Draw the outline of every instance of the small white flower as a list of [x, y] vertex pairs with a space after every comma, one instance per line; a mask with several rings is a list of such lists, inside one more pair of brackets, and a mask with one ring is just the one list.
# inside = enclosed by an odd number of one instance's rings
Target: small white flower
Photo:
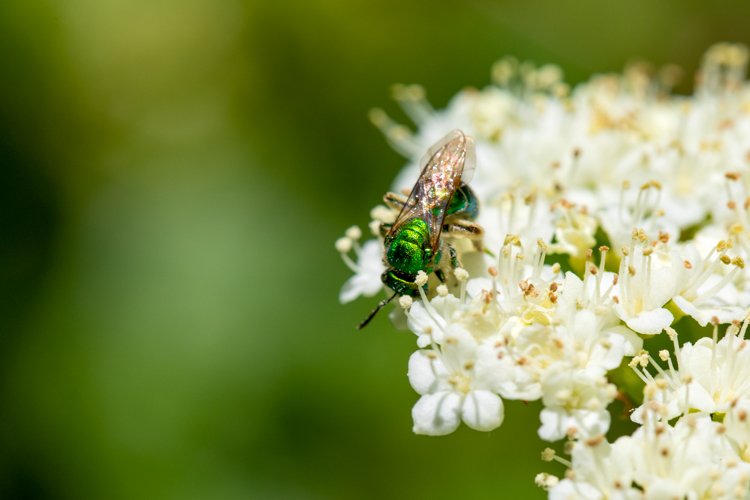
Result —
[[614, 398], [616, 391], [613, 386], [608, 385], [603, 372], [597, 369], [575, 370], [564, 362], [558, 362], [546, 370], [542, 379], [543, 402], [545, 406], [540, 415], [542, 425], [538, 432], [541, 438], [548, 441], [556, 441], [566, 436], [586, 438], [607, 433], [610, 425], [610, 415], [606, 408]]
[[366, 242], [359, 250], [357, 246], [353, 247], [358, 254], [358, 259], [356, 264], [349, 258], [347, 252], [342, 252], [342, 257], [347, 264], [356, 274], [346, 281], [341, 290], [339, 297], [340, 303], [347, 303], [355, 299], [360, 296], [364, 296], [368, 297], [373, 296], [383, 289], [382, 281], [380, 277], [385, 268], [382, 262], [382, 256], [383, 250], [381, 240], [373, 239]]
[[659, 333], [671, 324], [674, 319], [673, 315], [663, 307], [675, 294], [677, 283], [676, 270], [669, 266], [660, 266], [659, 261], [653, 258], [653, 248], [647, 245], [648, 239], [643, 232], [634, 230], [630, 246], [621, 260], [618, 283], [613, 292], [620, 302], [614, 305], [614, 313], [633, 330], [639, 333], [651, 335]]
[[462, 421], [475, 430], [490, 431], [500, 426], [504, 418], [504, 406], [501, 398], [493, 390], [493, 354], [489, 348], [481, 348], [470, 334], [458, 325], [452, 325], [445, 331], [445, 338], [441, 351], [423, 350], [415, 352], [410, 359], [408, 374], [410, 382], [415, 391], [422, 396], [413, 408], [414, 432], [418, 434], [437, 435], [449, 434], [455, 430]]
[[[718, 318], [719, 323], [729, 323], [735, 320], [743, 320], [746, 314], [745, 308], [739, 306], [740, 296], [732, 281], [744, 267], [744, 260], [740, 257], [730, 258], [727, 254], [731, 248], [731, 240], [722, 240], [716, 247], [712, 248], [706, 259], [701, 259], [693, 245], [685, 246], [683, 255], [675, 255], [673, 266], [679, 269], [682, 262], [683, 276], [678, 286], [678, 294], [673, 299], [674, 303], [685, 313], [694, 318], [701, 326], [705, 326], [712, 318]], [[718, 271], [725, 266], [732, 268], [726, 275], [722, 276]]]

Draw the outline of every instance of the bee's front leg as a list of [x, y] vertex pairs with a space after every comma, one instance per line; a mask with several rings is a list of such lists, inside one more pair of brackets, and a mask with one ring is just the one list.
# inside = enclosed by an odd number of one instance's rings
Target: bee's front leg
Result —
[[383, 199], [386, 205], [393, 210], [400, 212], [403, 208], [406, 203], [407, 199], [406, 197], [393, 192], [389, 192], [384, 195]]

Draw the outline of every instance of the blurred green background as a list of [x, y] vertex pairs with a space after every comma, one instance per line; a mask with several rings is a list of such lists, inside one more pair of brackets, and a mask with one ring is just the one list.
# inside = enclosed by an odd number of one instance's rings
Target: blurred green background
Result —
[[[562, 472], [538, 458], [545, 445], [536, 437], [539, 405], [508, 402], [504, 426], [489, 434], [462, 429], [447, 438], [429, 438], [412, 435], [410, 410], [417, 397], [406, 380], [406, 361], [415, 347], [414, 335], [394, 331], [383, 317], [360, 333], [353, 328], [374, 306], [375, 298], [339, 306], [337, 292], [349, 275], [332, 244], [351, 223], [366, 227], [368, 214], [404, 163], [367, 121], [367, 110], [375, 105], [406, 121], [388, 96], [391, 83], [423, 83], [434, 106], [441, 107], [462, 87], [487, 85], [491, 64], [505, 54], [562, 66], [571, 84], [595, 72], [620, 70], [632, 57], [682, 65], [691, 76], [707, 46], [718, 41], [750, 42], [748, 2], [463, 1], [316, 1], [300, 2], [221, 0], [3, 0], [0, 11], [0, 497], [17, 499], [478, 498], [545, 498], [532, 482], [537, 471]], [[690, 77], [680, 90], [690, 91]]]

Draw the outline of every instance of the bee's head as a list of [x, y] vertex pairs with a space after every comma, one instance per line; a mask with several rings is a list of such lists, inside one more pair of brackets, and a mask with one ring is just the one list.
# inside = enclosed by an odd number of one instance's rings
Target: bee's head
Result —
[[[415, 282], [416, 276], [411, 274], [401, 272], [395, 269], [391, 268], [383, 272], [381, 276], [382, 282], [389, 288], [400, 295], [408, 295], [414, 297], [419, 297], [419, 292], [418, 287]], [[427, 285], [425, 284], [423, 288], [427, 291]]]

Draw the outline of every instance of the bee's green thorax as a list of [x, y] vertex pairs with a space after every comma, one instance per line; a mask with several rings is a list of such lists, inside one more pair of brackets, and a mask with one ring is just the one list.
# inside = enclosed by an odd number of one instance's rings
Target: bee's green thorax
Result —
[[476, 195], [469, 187], [470, 186], [463, 184], [456, 190], [452, 199], [446, 210], [446, 217], [455, 214], [460, 214], [464, 217], [472, 220], [476, 218], [478, 214], [478, 203]]
[[390, 240], [386, 242], [386, 258], [390, 266], [405, 274], [414, 275], [421, 270], [429, 273], [432, 269], [426, 269], [431, 260], [429, 244], [429, 233], [426, 222], [417, 217], [406, 222]]

